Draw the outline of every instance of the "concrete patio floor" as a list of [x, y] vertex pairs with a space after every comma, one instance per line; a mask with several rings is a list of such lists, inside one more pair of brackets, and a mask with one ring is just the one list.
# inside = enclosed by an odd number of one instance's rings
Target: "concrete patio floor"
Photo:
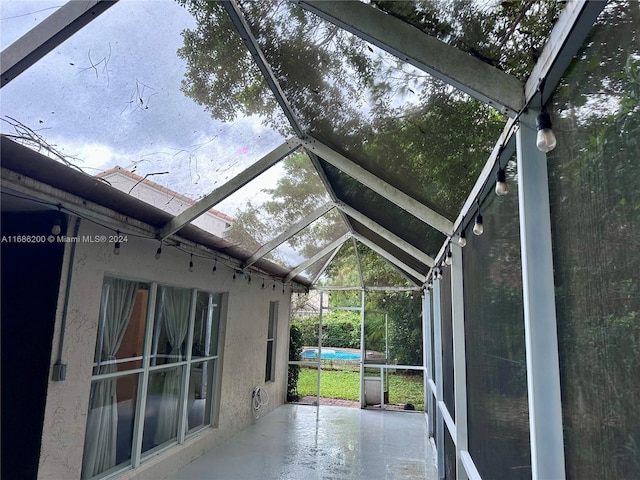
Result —
[[224, 444], [186, 466], [167, 479], [174, 480], [197, 480], [214, 479], [218, 480], [333, 479], [438, 480], [431, 447], [428, 441], [424, 413], [365, 410], [321, 405], [319, 418], [316, 422], [316, 407], [286, 404], [258, 420]]

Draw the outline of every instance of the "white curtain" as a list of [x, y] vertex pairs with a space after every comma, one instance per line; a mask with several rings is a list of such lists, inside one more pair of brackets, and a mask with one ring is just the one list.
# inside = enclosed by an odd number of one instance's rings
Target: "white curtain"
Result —
[[[85, 440], [82, 474], [82, 478], [89, 478], [109, 469], [116, 465], [116, 447], [118, 418], [116, 388], [117, 379], [108, 379], [92, 382], [90, 401]], [[130, 320], [134, 305], [137, 291], [137, 283], [124, 280], [108, 279], [103, 287], [103, 295], [101, 308], [102, 336], [98, 340], [103, 345], [98, 359], [99, 365], [99, 374], [111, 373], [117, 371], [117, 366], [112, 363], [120, 346]], [[107, 364], [100, 365], [102, 358]]]
[[[182, 356], [181, 347], [187, 334], [189, 315], [189, 309], [191, 302], [191, 290], [163, 287], [161, 307], [168, 341], [172, 345], [168, 355]], [[165, 371], [158, 423], [154, 439], [156, 445], [163, 443], [177, 435], [178, 411], [180, 387], [180, 373], [182, 369], [178, 368]]]

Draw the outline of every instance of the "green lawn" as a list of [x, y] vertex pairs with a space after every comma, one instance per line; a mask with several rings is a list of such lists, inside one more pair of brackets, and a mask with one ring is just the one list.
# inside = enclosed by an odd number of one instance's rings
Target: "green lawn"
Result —
[[[359, 372], [357, 368], [350, 370], [346, 368], [341, 370], [322, 370], [321, 377], [321, 396], [327, 398], [334, 398], [358, 401], [359, 397]], [[389, 403], [394, 404], [412, 403], [417, 410], [424, 410], [422, 375], [409, 376], [391, 373], [389, 381]], [[300, 396], [316, 395], [317, 375], [317, 369], [301, 368], [298, 383], [298, 392]]]

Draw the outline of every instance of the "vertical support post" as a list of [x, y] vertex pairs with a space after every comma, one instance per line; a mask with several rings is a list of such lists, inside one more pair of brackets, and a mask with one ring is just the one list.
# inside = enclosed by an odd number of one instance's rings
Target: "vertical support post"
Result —
[[466, 359], [464, 313], [462, 248], [452, 242], [450, 246], [452, 257], [451, 274], [453, 349], [455, 409], [457, 480], [467, 480], [468, 476], [461, 459], [461, 451], [468, 451], [467, 400], [466, 369]]
[[321, 379], [321, 369], [322, 339], [322, 323], [324, 306], [323, 297], [323, 290], [320, 293], [320, 307], [318, 336], [318, 348], [317, 371], [317, 406], [316, 413], [317, 421], [319, 418], [320, 397]]
[[433, 399], [429, 385], [429, 380], [433, 380], [432, 375], [432, 359], [431, 350], [432, 346], [431, 333], [431, 293], [426, 289], [423, 296], [422, 311], [423, 339], [423, 364], [424, 370], [423, 375], [425, 412], [428, 419], [428, 437], [432, 437], [434, 428], [434, 416], [433, 408], [434, 404]]
[[536, 148], [535, 111], [521, 116], [520, 127], [517, 133], [517, 155], [524, 311], [530, 431], [532, 474], [532, 480], [565, 478], [565, 472], [557, 332], [552, 255], [552, 245], [546, 155]]
[[434, 280], [433, 284], [434, 330], [434, 351], [436, 394], [435, 403], [436, 423], [435, 421], [438, 475], [442, 480], [445, 476], [444, 445], [444, 421], [442, 412], [437, 406], [439, 401], [443, 401], [443, 381], [442, 358], [441, 306], [440, 295], [440, 280]]
[[361, 332], [360, 336], [361, 346], [360, 373], [360, 400], [361, 408], [366, 408], [366, 403], [365, 394], [364, 365], [366, 357], [365, 332], [365, 292], [364, 287], [361, 291]]

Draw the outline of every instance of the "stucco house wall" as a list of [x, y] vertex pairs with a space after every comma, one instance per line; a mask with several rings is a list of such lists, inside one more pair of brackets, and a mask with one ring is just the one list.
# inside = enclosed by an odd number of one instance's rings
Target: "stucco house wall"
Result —
[[[254, 421], [251, 395], [254, 387], [260, 386], [268, 392], [271, 402], [263, 409], [265, 413], [285, 402], [288, 352], [288, 330], [290, 303], [290, 288], [283, 294], [281, 289], [262, 288], [260, 280], [249, 282], [241, 276], [233, 281], [231, 268], [218, 261], [216, 273], [212, 273], [213, 261], [199, 258], [194, 260], [194, 272], [189, 271], [189, 255], [174, 248], [164, 247], [161, 259], [154, 260], [157, 241], [129, 236], [127, 242], [122, 244], [119, 255], [113, 255], [113, 243], [76, 242], [73, 261], [70, 265], [71, 242], [66, 245], [51, 359], [52, 366], [57, 357], [68, 269], [72, 268], [63, 347], [63, 361], [67, 366], [66, 381], [49, 381], [46, 403], [38, 478], [44, 480], [74, 479], [80, 477], [81, 468], [102, 285], [105, 276], [113, 276], [222, 293], [226, 294], [226, 309], [221, 320], [224, 330], [224, 345], [221, 358], [221, 387], [219, 397], [219, 416], [217, 427], [207, 429], [184, 443], [145, 460], [140, 466], [119, 476], [126, 479], [158, 479], [163, 478], [230, 437]], [[264, 383], [269, 307], [271, 301], [279, 302], [277, 325], [275, 382]], [[81, 219], [77, 236], [114, 235], [113, 231]], [[72, 224], [67, 232], [74, 232]]]

